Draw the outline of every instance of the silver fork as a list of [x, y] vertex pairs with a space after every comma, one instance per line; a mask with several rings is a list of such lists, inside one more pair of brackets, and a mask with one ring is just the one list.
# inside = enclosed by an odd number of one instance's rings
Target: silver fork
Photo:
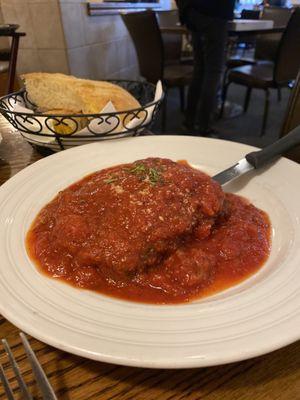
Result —
[[[23, 333], [20, 333], [20, 337], [22, 341], [27, 357], [31, 365], [34, 376], [35, 376], [36, 382], [42, 394], [42, 398], [45, 400], [58, 400], [41, 366], [26, 337]], [[8, 343], [5, 339], [2, 339], [2, 343], [7, 354], [8, 358], [16, 377], [22, 396], [23, 400], [33, 400], [32, 396], [28, 390], [27, 386], [21, 374], [20, 370], [12, 352]], [[15, 398], [13, 392], [7, 379], [3, 368], [0, 363], [0, 380], [4, 386], [4, 390], [8, 399], [9, 400], [14, 400]]]

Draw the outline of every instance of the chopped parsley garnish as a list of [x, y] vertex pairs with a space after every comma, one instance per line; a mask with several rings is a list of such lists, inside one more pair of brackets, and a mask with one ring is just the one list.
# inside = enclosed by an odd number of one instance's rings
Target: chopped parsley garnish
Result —
[[107, 184], [111, 184], [117, 181], [118, 179], [118, 177], [113, 175], [105, 179], [104, 180], [103, 182]]
[[150, 168], [141, 163], [136, 163], [133, 167], [129, 168], [126, 168], [125, 171], [131, 174], [135, 175], [141, 180], [148, 180], [151, 185], [154, 186], [158, 183], [163, 183], [163, 178], [161, 174], [161, 170], [157, 168], [151, 167]]
[[137, 164], [135, 165], [131, 168], [128, 169], [129, 172], [133, 174], [146, 174], [147, 171], [147, 167], [146, 169], [145, 165], [141, 164]]
[[148, 173], [150, 184], [153, 185], [153, 186], [162, 181], [161, 173], [156, 169], [154, 168], [149, 168], [149, 172]]

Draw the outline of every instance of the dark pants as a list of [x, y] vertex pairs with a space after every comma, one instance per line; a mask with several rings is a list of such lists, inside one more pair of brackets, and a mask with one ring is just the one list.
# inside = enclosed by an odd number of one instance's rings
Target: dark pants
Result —
[[193, 79], [189, 89], [186, 116], [186, 124], [191, 127], [198, 123], [201, 131], [209, 129], [211, 122], [213, 113], [215, 109], [218, 89], [220, 84], [225, 61], [225, 55], [227, 40], [227, 21], [201, 14], [193, 9], [186, 10], [185, 21], [187, 28], [191, 31], [194, 54], [194, 68]]

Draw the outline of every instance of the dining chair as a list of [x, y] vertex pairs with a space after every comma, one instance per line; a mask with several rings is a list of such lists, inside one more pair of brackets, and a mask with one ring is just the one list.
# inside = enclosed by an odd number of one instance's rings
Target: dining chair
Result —
[[25, 33], [16, 31], [19, 26], [17, 25], [0, 25], [0, 37], [7, 37], [11, 39], [10, 48], [5, 49], [1, 50], [0, 55], [0, 74], [5, 73], [9, 74], [8, 75], [7, 81], [7, 85], [6, 94], [13, 93], [16, 74], [16, 69], [20, 37], [25, 36]]
[[[256, 46], [255, 50], [254, 59], [258, 61], [263, 60], [275, 61], [276, 57], [277, 50], [283, 33], [272, 33], [266, 34], [258, 35], [256, 39]], [[286, 27], [294, 9], [289, 8], [273, 7], [265, 7], [262, 13], [261, 20], [272, 20], [274, 24], [273, 27], [276, 28], [282, 27]]]
[[238, 67], [230, 70], [227, 77], [227, 81], [224, 88], [221, 111], [222, 116], [229, 86], [232, 82], [246, 87], [247, 88], [244, 106], [244, 111], [247, 111], [250, 99], [252, 89], [260, 89], [265, 91], [265, 102], [262, 126], [261, 135], [265, 134], [269, 108], [270, 89], [276, 89], [284, 87], [289, 87], [291, 83], [296, 77], [300, 67], [300, 8], [294, 11], [282, 36], [278, 46], [274, 63], [260, 63]]
[[[289, 99], [285, 115], [281, 129], [280, 137], [287, 135], [291, 130], [300, 125], [300, 70], [298, 76], [296, 80]], [[285, 156], [294, 161], [300, 163], [300, 146], [298, 146], [286, 153]]]
[[191, 41], [191, 35], [188, 30], [181, 34], [176, 34], [172, 33], [164, 32], [164, 28], [172, 28], [176, 29], [181, 25], [179, 17], [178, 9], [173, 9], [171, 10], [167, 10], [156, 12], [157, 20], [160, 28], [162, 32], [162, 36], [164, 45], [165, 57], [165, 63], [178, 63], [192, 65], [194, 64], [194, 60]]
[[5, 53], [0, 50], [0, 71], [1, 89], [1, 95], [7, 94], [9, 93], [6, 87], [4, 92], [4, 90], [3, 90], [6, 85], [7, 87], [7, 76], [9, 68], [9, 61], [6, 59], [10, 56], [7, 57], [7, 52], [5, 52]]
[[[192, 78], [193, 66], [182, 64], [179, 59], [175, 59], [174, 54], [171, 58], [164, 45], [163, 38], [161, 32], [155, 13], [151, 10], [140, 12], [136, 12], [121, 14], [123, 21], [129, 32], [133, 41], [136, 50], [141, 76], [150, 82], [155, 83], [159, 80], [163, 82], [165, 89], [165, 100], [162, 109], [162, 128], [164, 132], [166, 128], [167, 95], [169, 89], [176, 88], [179, 90], [181, 109], [183, 112], [184, 108], [185, 87], [190, 83]], [[181, 37], [182, 35], [173, 35]]]
[[241, 19], [259, 19], [260, 14], [260, 10], [248, 9], [243, 9], [241, 12]]
[[[265, 33], [263, 34], [255, 36], [255, 49], [253, 57], [247, 57], [233, 56], [227, 60], [226, 64], [225, 81], [229, 70], [240, 66], [254, 64], [261, 62], [274, 62], [276, 57], [276, 53], [283, 33], [271, 33], [267, 34]], [[286, 27], [293, 11], [294, 10], [290, 8], [272, 7], [265, 7], [262, 12], [260, 18], [262, 20], [272, 20], [274, 23], [274, 28], [282, 27]], [[278, 92], [278, 98], [281, 99], [280, 89]]]
[[[180, 61], [182, 52], [182, 35], [179, 35], [171, 33], [162, 33], [163, 44], [164, 50], [164, 59], [165, 65], [172, 64]], [[159, 27], [176, 27], [179, 22], [178, 10], [168, 10], [164, 11], [156, 12], [156, 16], [158, 23]]]
[[[9, 43], [5, 42], [5, 47], [1, 47], [0, 52], [0, 79], [1, 95], [9, 94], [8, 93], [7, 86], [7, 82], [9, 67], [9, 62], [11, 51], [10, 52], [10, 47], [6, 46]], [[1, 28], [0, 30], [0, 38], [1, 36]]]

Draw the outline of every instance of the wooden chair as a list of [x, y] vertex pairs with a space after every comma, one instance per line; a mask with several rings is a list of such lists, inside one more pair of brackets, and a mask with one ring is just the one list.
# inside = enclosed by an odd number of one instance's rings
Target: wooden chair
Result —
[[[300, 71], [299, 73], [289, 99], [285, 116], [282, 126], [281, 130], [280, 137], [287, 135], [291, 130], [300, 125]], [[284, 155], [294, 161], [300, 163], [300, 146], [296, 147]]]
[[[262, 62], [266, 63], [267, 62], [271, 63], [275, 61], [278, 48], [282, 35], [282, 33], [272, 33], [268, 34], [257, 35], [255, 38], [255, 50], [253, 58], [246, 57], [234, 56], [228, 59], [226, 65], [226, 70], [224, 78], [224, 83], [226, 83], [226, 78], [230, 69], [246, 65], [251, 65], [256, 64]], [[260, 19], [265, 20], [272, 20], [274, 23], [274, 28], [286, 27], [293, 11], [294, 10], [290, 8], [272, 7], [265, 7], [262, 12]], [[281, 93], [279, 87], [278, 92], [278, 100], [281, 100]]]
[[241, 12], [241, 19], [252, 19], [254, 20], [259, 19], [260, 15], [260, 10], [244, 9]]
[[[266, 34], [258, 35], [256, 39], [256, 45], [254, 57], [255, 61], [264, 60], [268, 60], [274, 62], [276, 58], [278, 47], [283, 33], [272, 33]], [[274, 23], [273, 27], [276, 28], [286, 27], [287, 26], [293, 11], [294, 10], [290, 8], [272, 7], [265, 7], [262, 13], [261, 20], [272, 20]]]
[[27, 35], [23, 32], [17, 32], [18, 25], [0, 25], [0, 36], [5, 37], [11, 38], [11, 45], [9, 49], [5, 49], [0, 52], [0, 73], [8, 73], [7, 87], [6, 94], [13, 92], [16, 73], [17, 56], [18, 56], [19, 41], [20, 37]]
[[[130, 34], [136, 49], [141, 75], [150, 82], [155, 83], [161, 79], [165, 87], [165, 99], [162, 111], [162, 127], [165, 132], [166, 124], [167, 91], [171, 88], [178, 88], [181, 102], [181, 110], [184, 111], [184, 92], [185, 88], [190, 82], [192, 78], [193, 67], [189, 65], [181, 64], [179, 59], [173, 58], [167, 55], [162, 36], [156, 16], [153, 11], [147, 11], [143, 12], [135, 12], [126, 14], [122, 14], [122, 18]], [[173, 35], [179, 36], [181, 41], [181, 35]]]
[[[177, 63], [181, 60], [182, 48], [182, 35], [180, 35], [169, 33], [162, 33], [163, 44], [164, 50], [164, 59], [165, 65]], [[156, 12], [156, 15], [159, 27], [176, 27], [179, 22], [178, 10], [168, 10], [164, 11]]]
[[269, 103], [270, 89], [277, 89], [283, 87], [288, 87], [296, 77], [300, 67], [300, 8], [295, 10], [290, 19], [286, 29], [281, 38], [274, 63], [260, 63], [252, 65], [247, 65], [230, 70], [228, 74], [227, 82], [224, 87], [223, 100], [221, 111], [222, 116], [226, 99], [228, 88], [231, 83], [235, 83], [246, 87], [247, 89], [244, 107], [244, 111], [247, 111], [250, 99], [252, 89], [262, 89], [265, 93], [265, 103], [261, 135], [265, 133], [266, 126], [269, 108]]
[[187, 29], [185, 33], [178, 34], [163, 32], [163, 28], [168, 28], [170, 27], [176, 29], [181, 25], [179, 17], [178, 9], [173, 9], [171, 10], [157, 11], [156, 14], [159, 26], [162, 31], [162, 36], [164, 45], [165, 59], [166, 64], [174, 63], [178, 63], [190, 65], [194, 65], [194, 59], [192, 51], [184, 50], [192, 47], [191, 40], [191, 34]]

